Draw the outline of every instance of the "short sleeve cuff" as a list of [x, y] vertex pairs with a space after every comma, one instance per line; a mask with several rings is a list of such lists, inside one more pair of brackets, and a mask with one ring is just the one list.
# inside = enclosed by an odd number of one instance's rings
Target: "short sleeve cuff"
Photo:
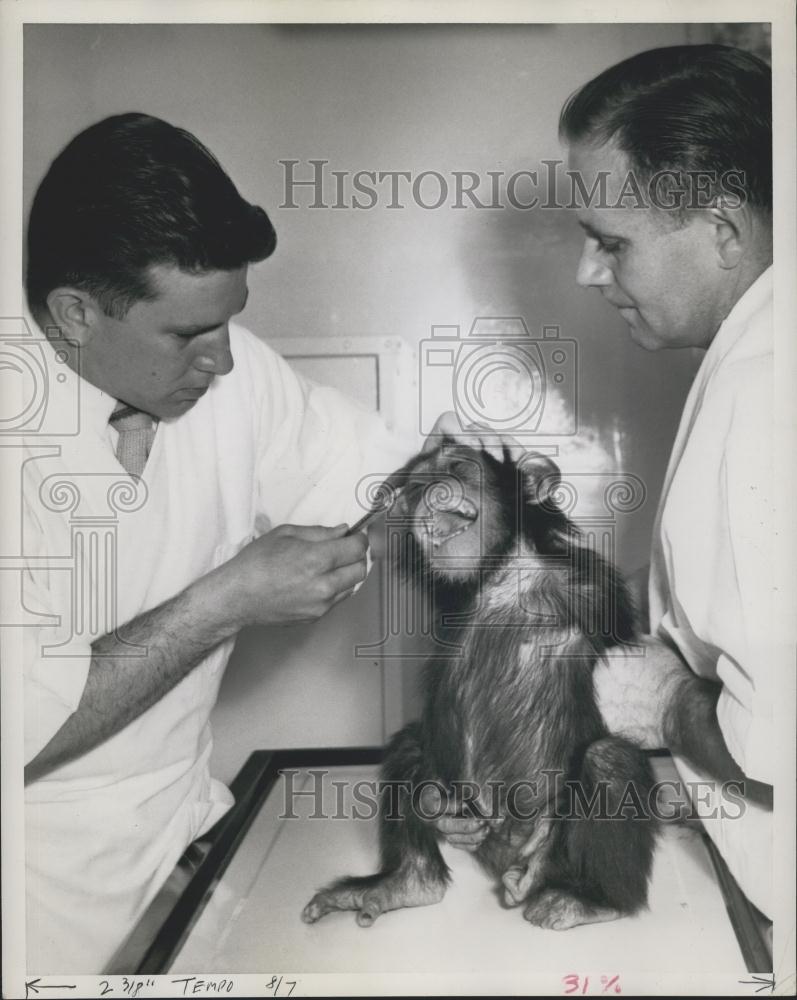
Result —
[[78, 707], [84, 690], [91, 663], [91, 646], [87, 643], [70, 647], [71, 656], [46, 656], [44, 650], [32, 647], [41, 640], [41, 630], [32, 630], [26, 641], [24, 692], [24, 727], [25, 759], [27, 763], [43, 749]]

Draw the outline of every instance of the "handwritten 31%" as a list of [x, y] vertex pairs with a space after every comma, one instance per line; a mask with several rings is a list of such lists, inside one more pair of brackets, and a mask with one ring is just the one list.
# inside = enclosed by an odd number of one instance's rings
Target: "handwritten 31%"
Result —
[[569, 974], [563, 977], [564, 989], [564, 995], [573, 994], [587, 995], [588, 993], [611, 994], [621, 994], [621, 989], [619, 975], [601, 975], [599, 982], [594, 982], [591, 989], [590, 984], [590, 977], [573, 974]]

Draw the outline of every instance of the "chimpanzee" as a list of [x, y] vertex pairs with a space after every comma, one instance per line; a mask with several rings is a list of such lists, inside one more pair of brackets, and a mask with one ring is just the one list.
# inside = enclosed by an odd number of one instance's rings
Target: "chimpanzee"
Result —
[[548, 457], [530, 453], [518, 464], [505, 451], [503, 459], [444, 440], [437, 449], [410, 462], [395, 509], [408, 520], [415, 567], [431, 585], [436, 615], [456, 653], [433, 656], [425, 667], [425, 700], [421, 719], [404, 727], [389, 743], [382, 768], [381, 867], [376, 875], [342, 878], [317, 893], [303, 911], [302, 919], [311, 924], [333, 910], [357, 910], [357, 923], [366, 927], [387, 910], [439, 902], [451, 875], [438, 847], [439, 835], [417, 791], [431, 784], [468, 814], [483, 818], [490, 830], [475, 855], [495, 879], [506, 906], [523, 905], [525, 918], [537, 926], [559, 930], [634, 913], [646, 904], [656, 831], [649, 805], [653, 778], [646, 755], [631, 742], [608, 735], [595, 702], [592, 666], [613, 647], [635, 640], [634, 612], [625, 584], [611, 563], [584, 543], [581, 534], [557, 504], [560, 471]]

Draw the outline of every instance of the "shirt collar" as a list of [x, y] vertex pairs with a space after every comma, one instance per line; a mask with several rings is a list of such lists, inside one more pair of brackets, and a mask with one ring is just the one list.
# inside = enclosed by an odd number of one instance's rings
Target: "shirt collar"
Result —
[[717, 333], [710, 344], [705, 357], [715, 362], [724, 357], [739, 338], [748, 328], [753, 317], [771, 302], [773, 293], [773, 269], [771, 265], [758, 276], [735, 304], [721, 325]]
[[117, 404], [117, 400], [82, 377], [80, 381], [81, 401], [81, 428], [85, 428], [103, 436], [107, 431], [110, 417]]

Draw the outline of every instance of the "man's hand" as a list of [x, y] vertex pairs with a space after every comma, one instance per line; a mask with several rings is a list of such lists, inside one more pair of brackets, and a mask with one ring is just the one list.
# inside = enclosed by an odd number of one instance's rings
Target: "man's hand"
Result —
[[315, 620], [327, 613], [334, 605], [352, 593], [355, 587], [365, 579], [367, 569], [366, 556], [368, 541], [365, 534], [359, 533], [346, 537], [347, 526], [343, 524], [333, 528], [285, 524], [276, 528], [252, 542], [218, 570], [237, 629], [252, 624], [270, 625]]
[[463, 426], [456, 413], [452, 411], [446, 411], [440, 415], [423, 445], [422, 452], [429, 452], [438, 446], [442, 437], [449, 437], [459, 444], [486, 451], [500, 463], [504, 458], [504, 449], [508, 450], [514, 461], [519, 461], [527, 451], [515, 438], [509, 435], [499, 434], [489, 428], [474, 424]]
[[644, 655], [623, 654], [619, 648], [611, 650], [605, 659], [598, 662], [594, 669], [593, 680], [597, 703], [605, 724], [612, 734], [624, 737], [647, 749], [658, 749], [668, 745], [665, 730], [666, 719], [674, 710], [675, 699], [680, 685], [694, 677], [691, 670], [676, 653], [652, 636], [645, 636], [641, 641], [644, 646]]
[[[163, 697], [216, 646], [250, 623], [274, 624], [317, 619], [350, 593], [365, 577], [367, 540], [361, 533], [345, 538], [346, 524], [334, 528], [282, 525], [248, 545], [231, 560], [201, 578], [170, 600], [93, 642], [90, 669], [78, 708], [25, 769], [26, 784], [34, 781], [108, 739]], [[131, 645], [147, 650], [144, 657], [129, 656]]]
[[598, 663], [593, 674], [595, 693], [604, 722], [611, 733], [632, 740], [646, 749], [665, 748], [690, 762], [694, 767], [721, 782], [743, 782], [743, 795], [767, 808], [772, 808], [772, 787], [746, 776], [728, 749], [718, 722], [716, 709], [722, 685], [696, 675], [675, 652], [655, 638], [646, 635], [643, 639], [646, 655], [642, 657], [615, 655]]

